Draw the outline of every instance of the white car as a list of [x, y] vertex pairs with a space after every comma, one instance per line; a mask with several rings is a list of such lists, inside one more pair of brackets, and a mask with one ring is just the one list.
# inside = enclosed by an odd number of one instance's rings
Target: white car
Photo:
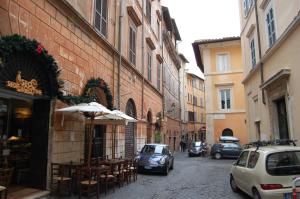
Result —
[[[231, 169], [230, 180], [230, 186], [234, 192], [241, 190], [256, 199], [292, 199], [292, 182], [296, 177], [300, 177], [300, 147], [290, 146], [275, 146], [263, 146], [263, 147], [244, 149], [236, 163], [234, 163]], [[298, 193], [296, 198], [300, 198], [300, 194]]]

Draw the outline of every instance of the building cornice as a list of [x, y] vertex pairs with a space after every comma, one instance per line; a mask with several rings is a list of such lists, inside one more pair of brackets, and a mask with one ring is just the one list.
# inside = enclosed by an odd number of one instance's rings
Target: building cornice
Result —
[[207, 111], [206, 114], [234, 114], [241, 113], [245, 113], [247, 112], [243, 109], [237, 109], [235, 110], [221, 111]]
[[217, 72], [205, 73], [204, 76], [218, 76], [221, 75], [219, 76], [223, 75], [238, 74], [243, 74], [243, 70], [242, 69], [240, 70], [231, 71], [223, 72]]

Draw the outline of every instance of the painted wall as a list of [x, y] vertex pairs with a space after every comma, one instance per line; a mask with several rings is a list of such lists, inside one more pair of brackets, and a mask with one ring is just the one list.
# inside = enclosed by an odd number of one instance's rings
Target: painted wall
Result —
[[[240, 42], [238, 39], [233, 41], [221, 42], [216, 42], [200, 45], [201, 53], [204, 66], [205, 82], [206, 115], [207, 135], [207, 140], [210, 145], [218, 141], [219, 137], [224, 129], [229, 128], [233, 131], [233, 135], [239, 138], [242, 144], [248, 143], [248, 133], [246, 129], [245, 98], [244, 87], [242, 83], [243, 77], [243, 68]], [[228, 88], [231, 89], [231, 110], [222, 110], [221, 106], [219, 90]], [[225, 72], [219, 72], [217, 69], [217, 54], [227, 53], [229, 56], [229, 70]]]

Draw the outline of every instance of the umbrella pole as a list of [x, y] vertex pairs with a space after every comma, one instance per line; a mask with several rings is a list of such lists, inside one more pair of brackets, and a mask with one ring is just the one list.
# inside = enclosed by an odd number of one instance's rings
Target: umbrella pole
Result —
[[112, 136], [112, 159], [116, 158], [115, 157], [115, 137], [116, 125], [111, 126], [113, 127]]
[[89, 135], [89, 144], [88, 159], [88, 167], [90, 168], [91, 163], [91, 159], [92, 145], [92, 135], [94, 127], [94, 116], [92, 116], [91, 119], [91, 123]]

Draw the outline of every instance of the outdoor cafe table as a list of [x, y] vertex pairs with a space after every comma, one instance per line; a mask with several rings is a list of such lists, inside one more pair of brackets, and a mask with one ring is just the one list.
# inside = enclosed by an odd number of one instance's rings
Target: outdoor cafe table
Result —
[[111, 172], [113, 172], [115, 167], [123, 163], [124, 163], [125, 160], [123, 159], [107, 159], [109, 160], [104, 160], [103, 164], [107, 165], [111, 167]]

